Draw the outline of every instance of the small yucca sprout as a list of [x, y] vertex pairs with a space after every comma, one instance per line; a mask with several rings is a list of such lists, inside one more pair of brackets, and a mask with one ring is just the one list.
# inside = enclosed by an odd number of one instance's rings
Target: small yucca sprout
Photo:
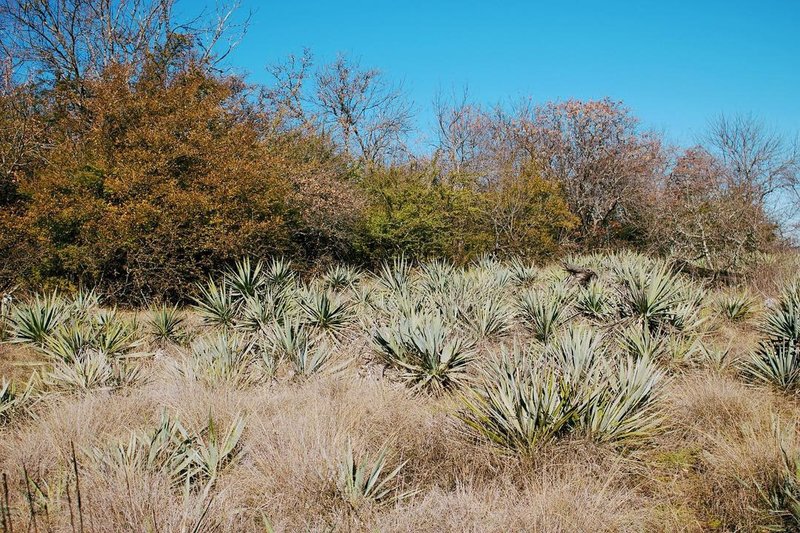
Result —
[[361, 272], [357, 269], [358, 268], [340, 265], [333, 265], [327, 270], [322, 279], [324, 286], [333, 290], [339, 290], [348, 287], [354, 286], [359, 280], [361, 276]]
[[398, 323], [388, 327], [378, 328], [373, 336], [373, 347], [386, 363], [398, 369], [402, 378], [409, 382], [416, 388], [433, 392], [441, 392], [459, 387], [466, 382], [468, 366], [473, 358], [472, 343], [464, 339], [447, 326], [439, 315], [418, 315], [402, 319]]
[[621, 287], [620, 298], [623, 315], [639, 319], [650, 327], [658, 327], [660, 323], [669, 320], [676, 305], [680, 303], [682, 286], [678, 275], [672, 273], [665, 264], [649, 270], [642, 267], [623, 270], [620, 274]]
[[756, 303], [754, 299], [746, 292], [730, 292], [721, 296], [717, 303], [717, 307], [720, 314], [727, 319], [736, 322], [743, 321], [749, 318], [753, 313]]
[[37, 295], [31, 300], [13, 307], [10, 313], [9, 320], [11, 324], [11, 341], [19, 343], [30, 343], [43, 346], [47, 336], [54, 332], [67, 318], [66, 306], [64, 301], [54, 292], [44, 296]]
[[353, 318], [351, 304], [341, 296], [333, 293], [310, 289], [300, 293], [299, 305], [305, 316], [305, 321], [312, 326], [333, 333], [339, 332], [349, 324]]
[[569, 295], [566, 289], [560, 286], [548, 290], [530, 290], [523, 292], [519, 299], [518, 305], [520, 314], [524, 321], [524, 325], [530, 330], [538, 341], [546, 344], [552, 339], [556, 331], [568, 318], [569, 306]]
[[197, 304], [193, 307], [206, 324], [225, 328], [233, 325], [240, 304], [234, 300], [232, 290], [224, 284], [219, 285], [212, 279], [204, 286], [199, 286], [199, 295], [193, 298]]
[[226, 273], [225, 279], [235, 298], [246, 298], [255, 296], [266, 282], [266, 279], [263, 273], [263, 265], [261, 261], [254, 262], [248, 257], [236, 261], [235, 266]]
[[392, 470], [387, 470], [388, 458], [388, 451], [386, 447], [380, 450], [374, 458], [367, 455], [357, 456], [353, 453], [352, 443], [348, 441], [346, 450], [339, 463], [337, 487], [342, 498], [351, 506], [356, 509], [366, 504], [380, 504], [394, 501], [406, 497], [412, 493], [398, 494], [397, 481], [398, 475], [405, 464], [405, 461]]
[[150, 316], [147, 322], [148, 329], [150, 334], [155, 341], [161, 343], [174, 343], [179, 344], [185, 339], [186, 333], [184, 329], [184, 319], [179, 310], [177, 305], [173, 306], [161, 305], [151, 311]]

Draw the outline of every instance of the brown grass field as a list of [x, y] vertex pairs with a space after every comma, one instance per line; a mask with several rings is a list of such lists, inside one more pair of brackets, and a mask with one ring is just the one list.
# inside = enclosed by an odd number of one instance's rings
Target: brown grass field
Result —
[[[2, 396], [0, 439], [4, 531], [654, 531], [798, 531], [800, 470], [797, 389], [800, 373], [795, 343], [788, 364], [770, 373], [754, 371], [753, 360], [774, 360], [779, 336], [768, 317], [790, 320], [797, 257], [766, 258], [733, 286], [724, 287], [676, 273], [662, 262], [631, 254], [577, 257], [571, 261], [597, 274], [585, 288], [557, 264], [542, 268], [487, 260], [462, 270], [438, 263], [410, 268], [400, 261], [373, 275], [341, 267], [317, 279], [300, 281], [279, 263], [243, 264], [200, 296], [197, 306], [111, 311], [89, 295], [61, 295], [36, 302], [17, 295], [4, 309], [4, 344], [0, 345], [0, 370], [15, 391]], [[23, 318], [55, 307], [54, 318], [40, 335]], [[654, 379], [630, 383], [619, 377], [632, 368]], [[625, 393], [633, 399], [624, 409], [614, 402]], [[597, 341], [579, 354], [584, 339]], [[793, 343], [791, 323], [784, 343]]]

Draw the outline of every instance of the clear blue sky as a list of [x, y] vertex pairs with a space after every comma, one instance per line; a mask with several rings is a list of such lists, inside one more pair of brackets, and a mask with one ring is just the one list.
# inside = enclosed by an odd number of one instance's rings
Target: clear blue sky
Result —
[[262, 82], [268, 79], [264, 66], [308, 46], [318, 61], [330, 61], [339, 51], [360, 59], [363, 66], [380, 68], [391, 79], [402, 81], [420, 116], [421, 128], [429, 124], [431, 102], [438, 89], [448, 91], [468, 85], [474, 100], [490, 104], [529, 95], [536, 101], [609, 97], [625, 101], [648, 127], [663, 132], [670, 141], [688, 145], [701, 133], [708, 119], [720, 113], [752, 112], [779, 131], [793, 135], [800, 130], [800, 0], [639, 0], [491, 2], [463, 1], [377, 1], [243, 0], [243, 7], [254, 11], [249, 32], [230, 60], [238, 69], [248, 72], [250, 81]]

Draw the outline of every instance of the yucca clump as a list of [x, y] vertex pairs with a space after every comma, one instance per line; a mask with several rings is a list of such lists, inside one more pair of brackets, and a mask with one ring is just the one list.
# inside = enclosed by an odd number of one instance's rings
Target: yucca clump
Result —
[[546, 289], [536, 289], [523, 292], [518, 301], [519, 312], [524, 324], [533, 334], [535, 339], [546, 344], [553, 338], [558, 328], [569, 319], [571, 296], [567, 288], [559, 284]]
[[754, 298], [746, 292], [728, 292], [720, 297], [717, 303], [717, 307], [720, 314], [727, 319], [734, 322], [744, 321], [751, 317], [755, 309], [756, 303]]
[[755, 351], [742, 366], [745, 376], [754, 381], [772, 384], [785, 391], [796, 391], [800, 383], [800, 284], [794, 283], [785, 288], [776, 306], [768, 311], [765, 320], [760, 329], [764, 337]]
[[373, 335], [373, 345], [376, 351], [387, 364], [400, 372], [400, 376], [417, 389], [438, 392], [454, 389], [464, 384], [467, 378], [467, 369], [473, 358], [473, 344], [445, 323], [439, 314], [421, 314], [403, 318], [388, 326], [378, 328]]
[[223, 331], [204, 337], [200, 337], [192, 343], [190, 356], [178, 369], [185, 376], [213, 385], [228, 383], [238, 386], [245, 386], [258, 380], [262, 377], [256, 365], [257, 358], [254, 352], [255, 346], [253, 341], [240, 336]]
[[151, 311], [147, 324], [151, 336], [157, 343], [168, 344], [170, 343], [179, 344], [186, 338], [186, 332], [184, 328], [185, 321], [177, 306], [173, 306], [161, 305]]
[[208, 488], [214, 483], [222, 470], [234, 461], [245, 423], [241, 416], [236, 416], [230, 426], [222, 430], [210, 416], [206, 426], [199, 431], [193, 432], [188, 430], [177, 420], [162, 412], [160, 423], [152, 432], [133, 432], [129, 440], [106, 449], [94, 448], [91, 455], [97, 464], [113, 473], [120, 470], [127, 472], [141, 471], [167, 474], [175, 487], [189, 488], [201, 484]]
[[42, 346], [48, 336], [54, 332], [68, 317], [67, 304], [57, 293], [53, 292], [47, 295], [37, 295], [29, 301], [18, 304], [12, 307], [9, 313], [9, 320], [11, 327], [11, 341], [19, 343], [29, 343]]
[[635, 444], [653, 433], [659, 426], [660, 416], [655, 406], [656, 394], [655, 388], [663, 374], [650, 359], [619, 358], [611, 354], [603, 336], [598, 332], [584, 328], [571, 328], [535, 357], [516, 348], [510, 353], [504, 352], [500, 359], [488, 364], [482, 384], [465, 397], [465, 409], [458, 415], [475, 433], [506, 449], [531, 454], [542, 444], [570, 433], [585, 435], [593, 440], [624, 445]]
[[352, 304], [340, 295], [324, 290], [315, 290], [310, 288], [300, 292], [298, 304], [304, 315], [305, 322], [311, 326], [332, 334], [340, 333], [353, 319]]

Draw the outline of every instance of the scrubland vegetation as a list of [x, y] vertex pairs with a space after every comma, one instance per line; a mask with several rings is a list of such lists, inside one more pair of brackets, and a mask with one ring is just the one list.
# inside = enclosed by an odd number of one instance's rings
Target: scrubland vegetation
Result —
[[0, 468], [4, 472], [2, 515], [7, 530], [101, 531], [138, 530], [570, 531], [797, 530], [800, 492], [797, 389], [800, 384], [800, 287], [793, 280], [799, 261], [795, 255], [766, 258], [755, 282], [720, 288], [682, 273], [673, 264], [631, 253], [573, 256], [566, 267], [484, 258], [463, 268], [439, 259], [416, 264], [402, 258], [384, 263], [375, 274], [339, 265], [314, 278], [300, 278], [287, 260], [241, 260], [219, 277], [197, 287], [191, 307], [156, 306], [132, 312], [105, 306], [96, 292], [48, 293], [8, 303], [3, 307], [3, 387], [0, 399]]
[[414, 119], [419, 107], [390, 76], [344, 56], [319, 64], [308, 50], [268, 67], [273, 82], [256, 85], [226, 61], [242, 34], [231, 11], [191, 13], [168, 0], [0, 0], [0, 522], [5, 531], [797, 531], [800, 518], [800, 451], [797, 392], [800, 387], [800, 279], [797, 275], [798, 148], [751, 116], [715, 117], [695, 147], [671, 146], [616, 100], [480, 103], [463, 93], [443, 93], [434, 99], [431, 128]]

